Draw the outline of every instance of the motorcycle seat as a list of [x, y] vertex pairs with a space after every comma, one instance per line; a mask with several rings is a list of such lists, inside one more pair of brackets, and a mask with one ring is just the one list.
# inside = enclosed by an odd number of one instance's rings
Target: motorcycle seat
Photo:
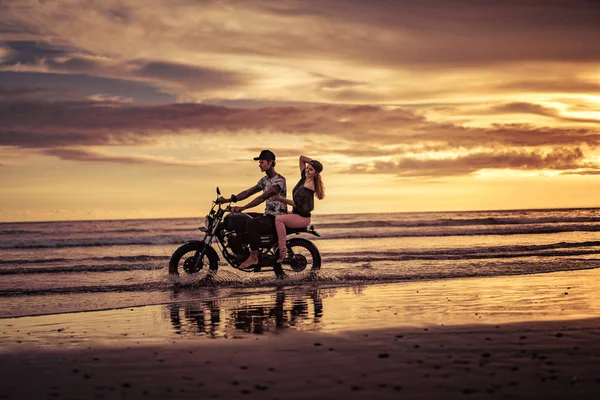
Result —
[[309, 226], [301, 228], [294, 228], [286, 227], [286, 235], [304, 233], [309, 233], [317, 235], [315, 236], [320, 236], [315, 232], [313, 224]]
[[288, 235], [293, 234], [297, 234], [307, 232], [307, 227], [298, 228], [294, 228], [286, 227], [286, 234]]

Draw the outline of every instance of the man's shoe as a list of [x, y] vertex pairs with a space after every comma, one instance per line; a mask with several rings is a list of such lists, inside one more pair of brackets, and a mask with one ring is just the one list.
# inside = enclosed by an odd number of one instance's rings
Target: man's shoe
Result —
[[244, 261], [238, 268], [241, 269], [250, 269], [254, 267], [258, 262], [258, 259], [256, 258], [250, 257]]

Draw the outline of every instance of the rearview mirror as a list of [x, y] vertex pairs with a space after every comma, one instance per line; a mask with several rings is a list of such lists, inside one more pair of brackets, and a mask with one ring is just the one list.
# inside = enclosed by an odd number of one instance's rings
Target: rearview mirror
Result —
[[221, 193], [219, 187], [216, 188], [217, 195], [221, 195]]

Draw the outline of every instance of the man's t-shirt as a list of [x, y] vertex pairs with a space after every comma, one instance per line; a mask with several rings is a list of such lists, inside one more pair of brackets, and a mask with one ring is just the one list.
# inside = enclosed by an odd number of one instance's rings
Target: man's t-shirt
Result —
[[[286, 196], [287, 191], [286, 178], [282, 176], [277, 174], [270, 178], [266, 175], [261, 178], [258, 182], [258, 186], [264, 191], [262, 192], [267, 192], [273, 185], [277, 185], [281, 188], [279, 193], [284, 197], [288, 197]], [[278, 215], [287, 214], [287, 205], [282, 202], [273, 200], [270, 198], [266, 200], [266, 206], [265, 210], [264, 215], [272, 215], [276, 216]]]

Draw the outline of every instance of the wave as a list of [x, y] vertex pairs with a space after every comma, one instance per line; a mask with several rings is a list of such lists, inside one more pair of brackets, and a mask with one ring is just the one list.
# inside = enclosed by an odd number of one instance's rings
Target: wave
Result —
[[31, 274], [63, 273], [74, 273], [97, 272], [129, 271], [138, 270], [158, 270], [166, 268], [165, 265], [161, 265], [139, 264], [135, 265], [129, 264], [124, 265], [118, 264], [108, 264], [106, 265], [86, 265], [64, 266], [59, 267], [55, 266], [51, 267], [23, 268], [8, 268], [0, 269], [0, 275]]
[[[322, 215], [315, 218], [320, 229], [354, 229], [377, 228], [414, 228], [461, 227], [527, 225], [587, 224], [600, 222], [600, 210], [592, 209], [586, 210], [542, 210], [526, 212], [521, 210], [517, 216], [511, 216], [507, 212], [424, 213], [380, 214], [353, 214], [345, 215], [343, 220], [339, 220], [340, 216], [330, 215]], [[195, 232], [202, 219], [195, 217], [186, 219], [99, 221], [75, 221], [36, 223], [16, 223], [0, 224], [0, 236], [10, 237], [15, 236], [54, 236], [58, 233], [71, 237], [88, 235], [92, 232], [114, 236], [129, 235], [180, 235], [184, 232]]]
[[228, 288], [251, 288], [293, 286], [306, 284], [315, 285], [376, 283], [433, 280], [480, 277], [526, 275], [564, 271], [585, 270], [600, 268], [600, 264], [591, 266], [587, 260], [571, 260], [567, 263], [563, 262], [537, 263], [537, 268], [531, 269], [531, 263], [512, 263], [508, 265], [500, 263], [495, 266], [488, 263], [486, 269], [467, 264], [451, 269], [431, 269], [423, 271], [406, 270], [390, 273], [381, 273], [368, 263], [341, 270], [320, 271], [317, 275], [302, 274], [281, 280], [276, 279], [270, 273], [258, 278], [245, 279], [238, 277], [232, 277], [226, 274], [222, 277], [218, 275], [210, 279], [193, 279], [195, 276], [176, 277], [172, 280], [166, 279], [161, 281], [116, 285], [82, 286], [74, 286], [31, 289], [14, 289], [0, 290], [0, 298], [23, 296], [94, 293], [145, 292], [178, 292], [182, 290], [194, 290], [219, 287]]
[[[523, 245], [499, 246], [480, 248], [430, 249], [424, 250], [402, 250], [339, 252], [326, 252], [321, 254], [324, 264], [331, 263], [363, 263], [387, 261], [402, 262], [424, 260], [440, 261], [498, 259], [537, 257], [563, 257], [586, 256], [594, 255], [599, 253], [600, 241], [588, 241], [584, 242], [563, 242], [541, 245]], [[141, 256], [98, 257], [85, 259], [68, 260], [79, 264], [61, 266], [51, 265], [44, 267], [6, 267], [0, 268], [0, 275], [34, 274], [104, 272], [142, 270], [159, 270], [167, 268], [168, 256]], [[97, 264], [98, 260], [118, 262], [107, 264]], [[30, 264], [39, 265], [39, 260], [33, 260]], [[20, 259], [15, 265], [23, 264]], [[88, 264], [82, 264], [86, 259]]]
[[168, 245], [180, 243], [184, 243], [188, 240], [193, 239], [198, 239], [201, 237], [191, 238], [184, 238], [180, 236], [167, 236], [160, 235], [156, 236], [134, 237], [103, 237], [83, 238], [61, 239], [25, 240], [18, 240], [6, 241], [0, 244], [0, 248], [7, 249], [25, 249], [48, 248], [88, 247], [129, 245]]
[[[310, 237], [315, 240], [338, 239], [421, 237], [475, 236], [502, 235], [520, 235], [543, 234], [570, 232], [600, 232], [600, 225], [565, 225], [561, 226], [521, 226], [497, 227], [493, 229], [472, 229], [408, 230], [397, 229], [383, 230], [372, 230], [360, 229], [341, 232], [322, 230], [320, 225], [315, 228], [321, 233], [321, 238]], [[185, 236], [158, 235], [156, 236], [134, 237], [104, 237], [84, 238], [5, 241], [0, 244], [0, 248], [7, 249], [65, 248], [72, 247], [88, 247], [134, 245], [146, 245], [150, 246], [161, 245], [172, 245], [181, 244], [191, 239], [198, 239], [202, 236]]]
[[566, 225], [564, 226], [541, 226], [533, 227], [529, 226], [503, 227], [498, 227], [495, 229], [479, 229], [461, 230], [457, 229], [431, 230], [412, 231], [406, 230], [372, 231], [363, 231], [359, 230], [348, 232], [336, 232], [322, 233], [317, 229], [323, 239], [348, 239], [371, 238], [415, 237], [437, 237], [460, 236], [482, 236], [505, 235], [522, 235], [543, 234], [573, 232], [600, 232], [600, 225]]
[[43, 264], [47, 263], [72, 262], [77, 261], [75, 262], [89, 261], [93, 262], [100, 261], [113, 261], [132, 262], [143, 261], [166, 260], [170, 258], [167, 256], [137, 255], [130, 256], [111, 256], [95, 257], [72, 259], [74, 258], [59, 258], [37, 259], [4, 259], [0, 260], [0, 265], [5, 264], [13, 265], [24, 264]]
[[464, 226], [487, 226], [510, 225], [554, 224], [577, 223], [595, 223], [600, 222], [600, 217], [549, 217], [527, 218], [505, 218], [488, 217], [484, 218], [460, 219], [453, 218], [425, 220], [418, 221], [414, 220], [365, 220], [345, 222], [324, 223], [320, 223], [318, 227], [326, 229], [331, 228], [354, 229], [382, 227], [404, 227], [408, 228], [423, 227], [441, 227]]
[[[184, 228], [157, 228], [153, 226], [148, 228], [134, 228], [112, 229], [105, 227], [95, 231], [107, 234], [145, 234], [159, 231], [164, 233], [193, 232], [197, 230], [197, 228], [186, 227]], [[57, 234], [56, 230], [51, 230], [47, 229], [31, 230], [0, 230], [0, 235], [42, 235], [53, 236]], [[94, 229], [76, 230], [69, 229], [64, 231], [59, 231], [59, 233], [63, 233], [72, 236], [89, 234]]]

